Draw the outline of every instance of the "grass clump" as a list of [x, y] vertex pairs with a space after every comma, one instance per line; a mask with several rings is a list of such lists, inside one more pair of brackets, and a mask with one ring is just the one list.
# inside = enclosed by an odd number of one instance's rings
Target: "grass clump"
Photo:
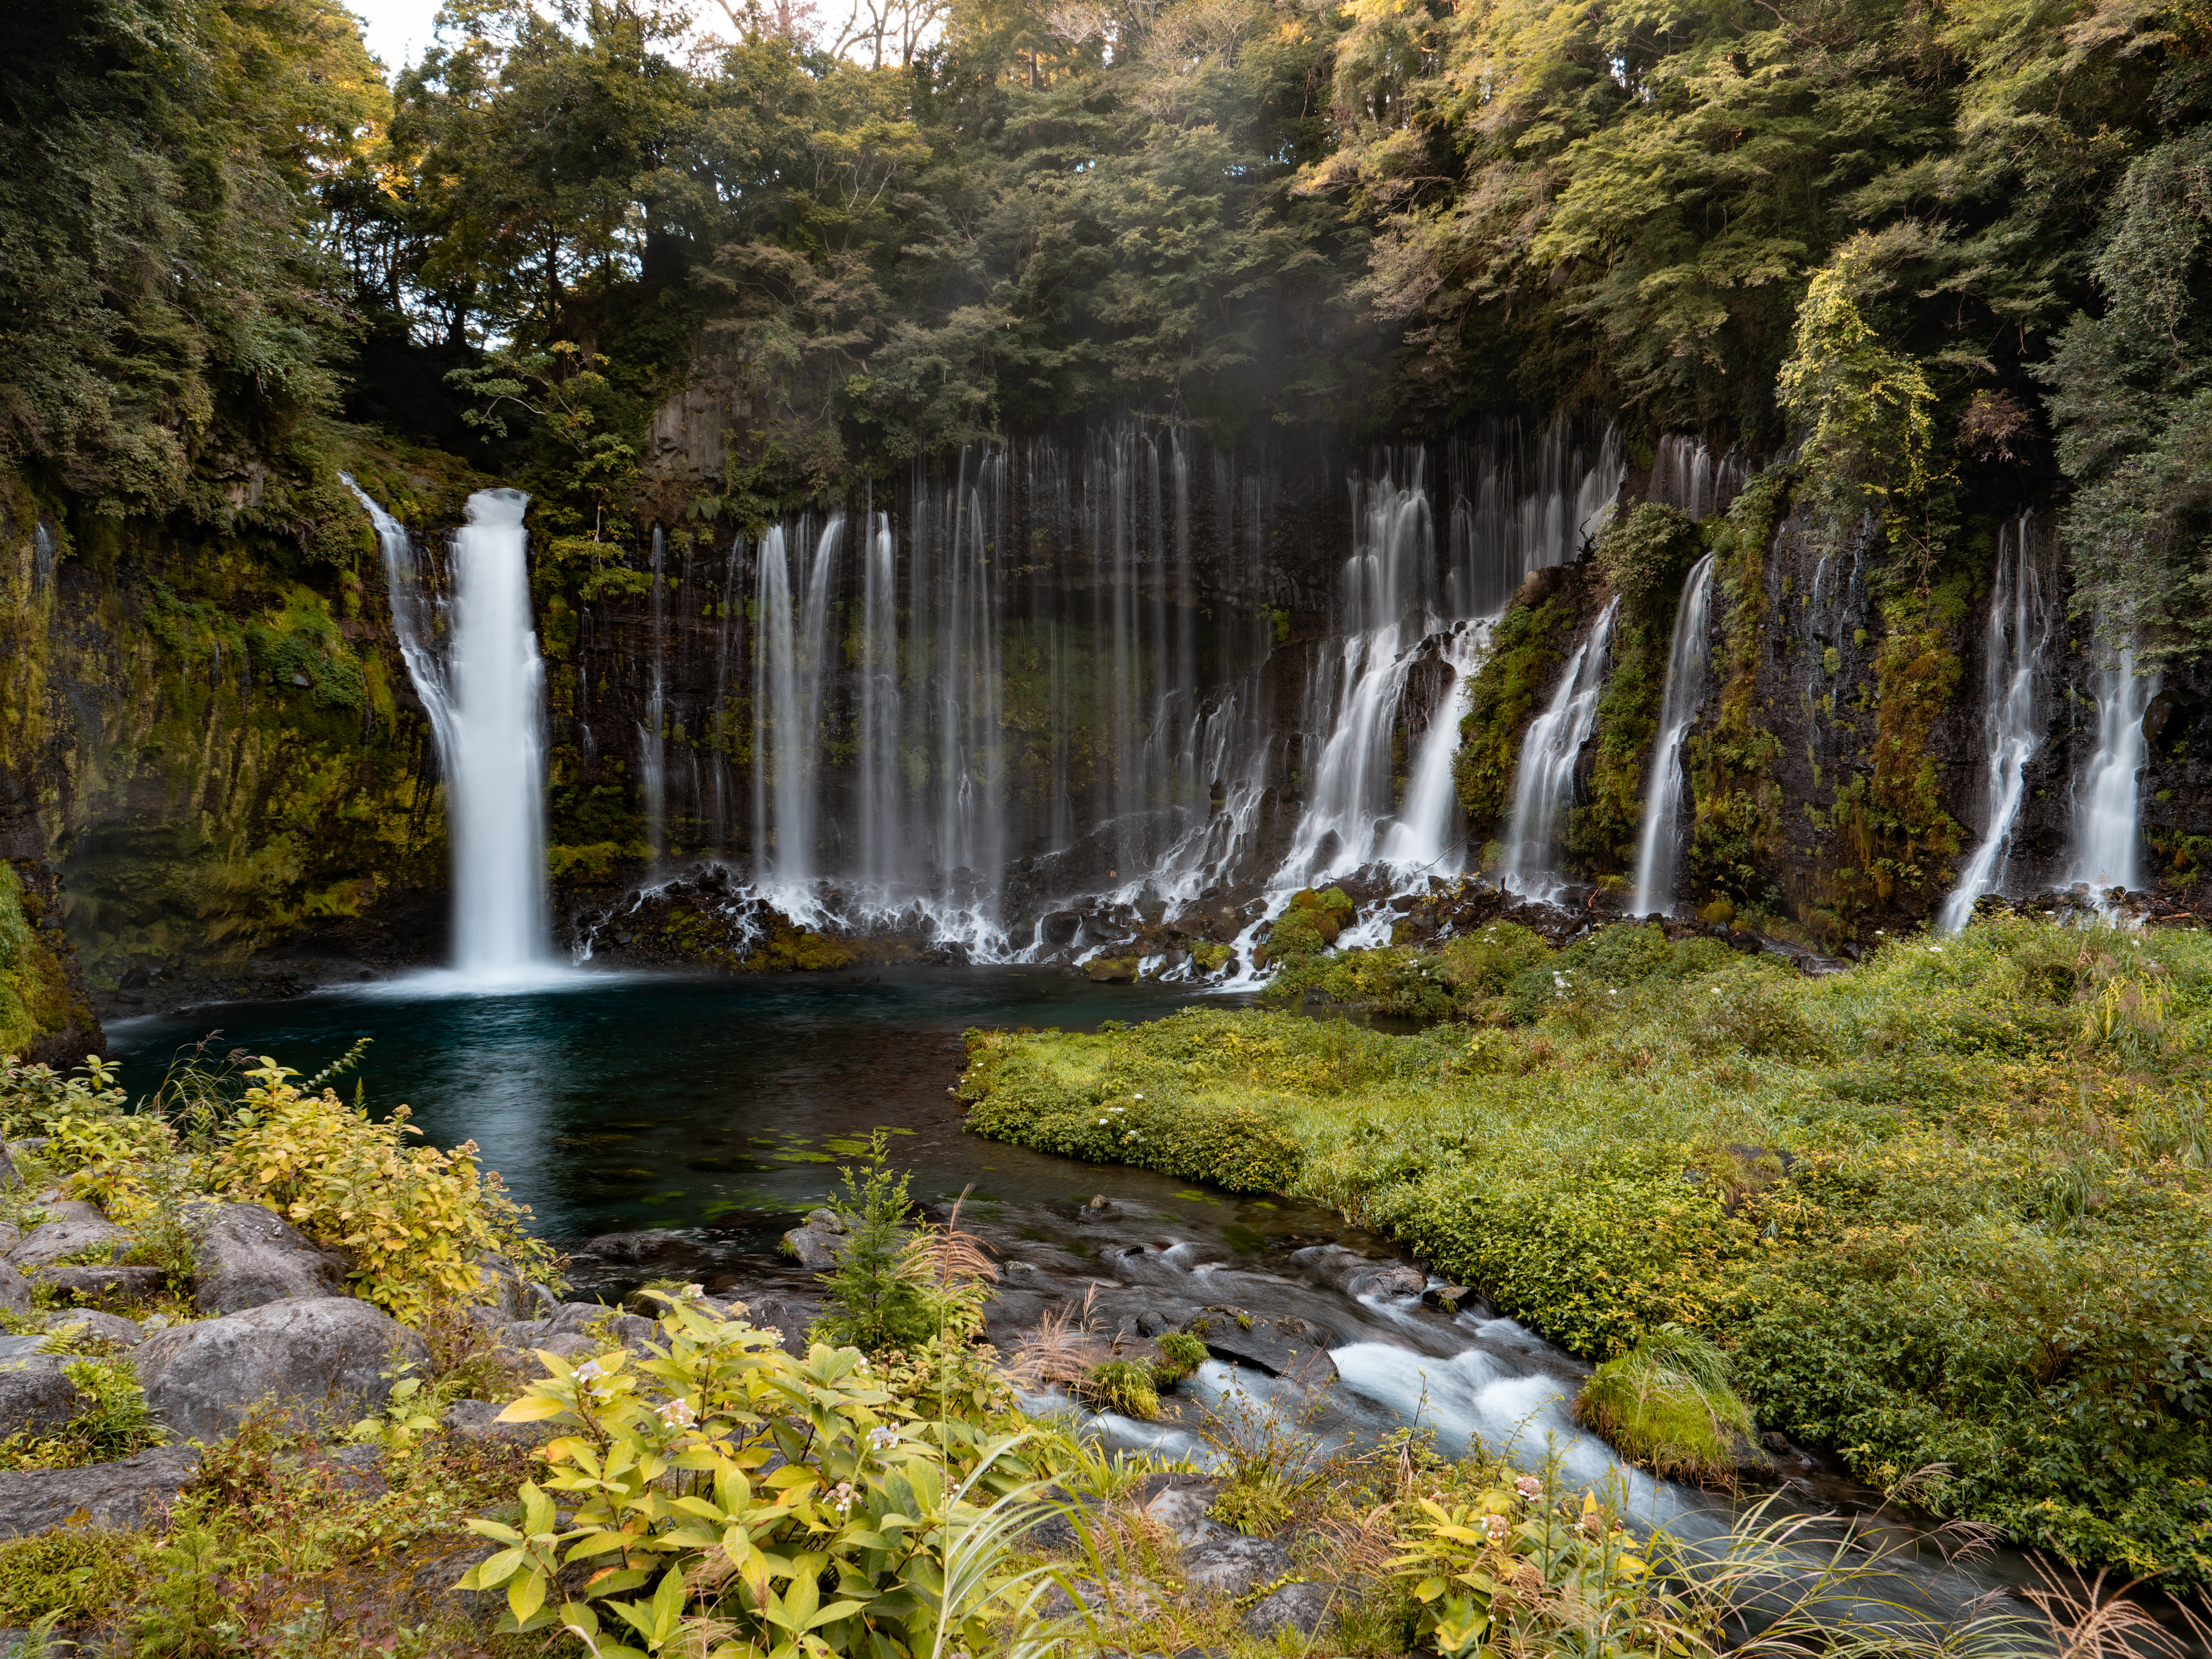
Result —
[[1208, 1357], [1208, 1351], [1202, 1340], [1186, 1332], [1172, 1331], [1163, 1334], [1156, 1341], [1160, 1355], [1152, 1366], [1153, 1379], [1159, 1387], [1170, 1387], [1194, 1375]]
[[1919, 1501], [2076, 1560], [2164, 1572], [2177, 1589], [2212, 1587], [2212, 1287], [2200, 1268], [2212, 1214], [2212, 938], [2190, 932], [2133, 935], [1998, 916], [1951, 939], [1889, 940], [1853, 970], [1808, 980], [1782, 963], [1630, 924], [1597, 931], [1562, 952], [1499, 923], [1434, 954], [1452, 967], [1455, 1021], [1405, 1036], [1264, 1010], [1190, 1009], [1120, 1033], [975, 1035], [962, 1091], [976, 1131], [1063, 1153], [1316, 1200], [1395, 1237], [1515, 1318], [1592, 1362], [1612, 1362], [1670, 1324], [1727, 1354], [1734, 1387], [1763, 1424], [1837, 1451], [1856, 1476], [1887, 1492], [1933, 1463], [1948, 1471]]
[[1115, 1413], [1139, 1420], [1149, 1420], [1158, 1416], [1159, 1401], [1152, 1367], [1135, 1360], [1116, 1359], [1100, 1364], [1091, 1371], [1084, 1394], [1097, 1409]]
[[1730, 1386], [1728, 1357], [1709, 1340], [1680, 1328], [1664, 1328], [1647, 1334], [1632, 1351], [1601, 1364], [1574, 1403], [1576, 1416], [1629, 1460], [1666, 1477], [1711, 1486], [1734, 1486], [1741, 1467], [1759, 1459], [1751, 1439], [1755, 1429], [1750, 1408]]

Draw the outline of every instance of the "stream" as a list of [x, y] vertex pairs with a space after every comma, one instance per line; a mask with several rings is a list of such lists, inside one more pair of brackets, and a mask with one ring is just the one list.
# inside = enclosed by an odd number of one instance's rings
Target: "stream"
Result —
[[[108, 1030], [125, 1088], [149, 1091], [174, 1054], [213, 1036], [213, 1054], [244, 1048], [313, 1074], [364, 1036], [373, 1040], [357, 1074], [374, 1109], [409, 1103], [427, 1145], [474, 1140], [545, 1236], [573, 1252], [574, 1294], [615, 1296], [648, 1278], [677, 1275], [807, 1307], [819, 1297], [812, 1273], [778, 1252], [781, 1234], [827, 1195], [873, 1128], [890, 1132], [893, 1165], [912, 1171], [912, 1194], [939, 1219], [965, 1188], [961, 1222], [994, 1248], [1005, 1273], [987, 1334], [1006, 1350], [1048, 1310], [1088, 1302], [1094, 1330], [1149, 1335], [1215, 1307], [1321, 1329], [1327, 1354], [1280, 1370], [1208, 1361], [1162, 1422], [1092, 1418], [1109, 1442], [1207, 1461], [1201, 1430], [1208, 1412], [1269, 1415], [1334, 1443], [1419, 1423], [1452, 1454], [1478, 1442], [1533, 1468], [1553, 1457], [1577, 1486], [1618, 1481], [1636, 1518], [1692, 1541], [1720, 1538], [1733, 1516], [1727, 1499], [1630, 1469], [1572, 1421], [1567, 1405], [1589, 1368], [1509, 1320], [1424, 1302], [1435, 1281], [1384, 1242], [1315, 1206], [1211, 1190], [1146, 1171], [1084, 1164], [969, 1136], [951, 1088], [963, 1070], [963, 1032], [978, 1024], [1084, 1030], [1158, 1017], [1194, 999], [1167, 987], [1101, 984], [1042, 968], [975, 967], [710, 978], [574, 970], [527, 989], [484, 992], [437, 975], [113, 1023]], [[1781, 1455], [1783, 1511], [1850, 1515], [1899, 1551], [1899, 1577], [1884, 1594], [1941, 1615], [1982, 1594], [2033, 1582], [2026, 1559], [2008, 1551], [1967, 1565], [1948, 1563], [1916, 1519], [1874, 1512], [1880, 1500], [1821, 1456], [1794, 1449]]]

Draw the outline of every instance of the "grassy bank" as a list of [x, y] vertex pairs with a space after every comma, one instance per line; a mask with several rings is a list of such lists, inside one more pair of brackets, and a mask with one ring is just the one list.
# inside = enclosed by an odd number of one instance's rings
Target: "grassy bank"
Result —
[[2212, 1160], [2212, 942], [2196, 933], [2133, 938], [2011, 920], [1978, 923], [1960, 939], [1892, 941], [1853, 971], [1814, 981], [1701, 939], [1669, 943], [1655, 928], [1618, 926], [1559, 952], [1504, 923], [1435, 953], [1380, 951], [1309, 967], [1301, 983], [1449, 1022], [1407, 1037], [1279, 1012], [1200, 1010], [1101, 1035], [975, 1033], [964, 1088], [975, 1130], [1053, 1152], [1318, 1200], [1396, 1236], [1553, 1340], [1601, 1360], [1669, 1322], [1717, 1340], [1764, 1424], [1836, 1449], [1861, 1477], [1887, 1488], [1936, 1463], [1923, 1501], [2079, 1559], [2163, 1573], [2175, 1588], [2212, 1584], [2212, 1291], [2203, 1273]]

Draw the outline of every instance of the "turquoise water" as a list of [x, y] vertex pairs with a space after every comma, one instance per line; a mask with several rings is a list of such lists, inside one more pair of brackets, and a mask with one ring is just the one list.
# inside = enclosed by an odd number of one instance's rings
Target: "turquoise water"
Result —
[[1277, 1231], [1291, 1219], [1279, 1207], [1201, 1193], [1145, 1173], [1086, 1165], [973, 1138], [961, 1128], [962, 1107], [948, 1092], [963, 1066], [963, 1032], [976, 1025], [1093, 1030], [1103, 1021], [1154, 1018], [1191, 1000], [1162, 987], [1101, 985], [1048, 969], [971, 968], [708, 978], [580, 972], [560, 988], [489, 994], [441, 994], [434, 981], [340, 990], [283, 1002], [228, 1005], [110, 1026], [126, 1088], [149, 1090], [177, 1050], [210, 1036], [216, 1054], [241, 1048], [312, 1074], [364, 1036], [374, 1040], [358, 1074], [372, 1109], [409, 1103], [427, 1141], [443, 1146], [472, 1139], [549, 1237], [565, 1239], [631, 1228], [737, 1227], [819, 1200], [871, 1128], [891, 1129], [894, 1163], [913, 1170], [915, 1197], [952, 1196], [972, 1182], [983, 1200], [1077, 1203], [1093, 1194], [1201, 1206], [1214, 1229]]

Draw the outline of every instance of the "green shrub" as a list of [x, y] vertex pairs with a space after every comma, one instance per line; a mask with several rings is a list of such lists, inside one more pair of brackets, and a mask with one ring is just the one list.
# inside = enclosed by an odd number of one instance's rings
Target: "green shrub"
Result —
[[549, 1277], [552, 1271], [552, 1252], [526, 1231], [530, 1211], [509, 1200], [496, 1174], [478, 1170], [473, 1141], [447, 1152], [405, 1145], [413, 1129], [404, 1105], [380, 1122], [359, 1107], [349, 1108], [330, 1089], [313, 1095], [286, 1080], [298, 1074], [267, 1058], [247, 1074], [251, 1085], [223, 1130], [223, 1144], [213, 1160], [212, 1182], [232, 1197], [264, 1204], [318, 1240], [353, 1252], [359, 1293], [404, 1321], [420, 1324], [438, 1301], [482, 1301], [485, 1276], [478, 1261], [487, 1254], [516, 1263], [528, 1277]]
[[1169, 1331], [1158, 1339], [1159, 1356], [1152, 1370], [1154, 1382], [1160, 1387], [1172, 1386], [1192, 1375], [1206, 1362], [1209, 1352], [1201, 1340], [1186, 1332]]
[[72, 1626], [107, 1617], [131, 1601], [141, 1586], [153, 1542], [146, 1534], [68, 1524], [38, 1536], [0, 1541], [0, 1626], [20, 1626], [58, 1613], [59, 1623]]
[[1758, 1456], [1750, 1439], [1754, 1426], [1749, 1408], [1730, 1386], [1728, 1358], [1709, 1341], [1680, 1328], [1662, 1328], [1646, 1334], [1632, 1351], [1601, 1364], [1575, 1401], [1576, 1418], [1612, 1444], [1626, 1458], [1666, 1477], [1709, 1486], [1734, 1486], [1740, 1465]]
[[[544, 1479], [520, 1486], [519, 1525], [476, 1519], [471, 1528], [504, 1547], [465, 1577], [464, 1588], [507, 1591], [512, 1622], [528, 1631], [558, 1626], [581, 1632], [604, 1653], [630, 1652], [601, 1638], [611, 1627], [652, 1651], [686, 1650], [688, 1619], [720, 1620], [735, 1650], [878, 1656], [996, 1651], [1032, 1617], [1042, 1570], [1011, 1573], [1000, 1564], [1038, 1510], [1023, 1502], [1029, 1468], [1016, 1457], [1022, 1437], [986, 1438], [975, 1423], [921, 1420], [873, 1378], [858, 1351], [816, 1345], [804, 1362], [781, 1352], [775, 1336], [680, 1301], [664, 1314], [653, 1356], [641, 1361], [619, 1347], [572, 1368], [562, 1360], [503, 1413], [504, 1421], [545, 1423], [561, 1433], [546, 1449]], [[580, 1583], [563, 1565], [580, 1558], [605, 1564]]]
[[845, 1227], [845, 1241], [832, 1270], [820, 1277], [827, 1291], [825, 1311], [815, 1328], [817, 1336], [837, 1346], [851, 1346], [868, 1353], [919, 1346], [939, 1332], [941, 1311], [909, 1249], [917, 1214], [908, 1196], [909, 1173], [893, 1174], [885, 1166], [888, 1137], [880, 1128], [873, 1133], [856, 1176], [854, 1165], [840, 1168], [842, 1190], [830, 1202]]
[[1080, 1391], [1095, 1407], [1141, 1420], [1150, 1420], [1158, 1415], [1159, 1403], [1152, 1369], [1138, 1361], [1123, 1359], [1106, 1361], [1093, 1368]]
[[60, 1429], [43, 1437], [21, 1430], [0, 1443], [0, 1468], [27, 1470], [70, 1468], [120, 1460], [161, 1442], [165, 1436], [144, 1400], [134, 1364], [127, 1360], [82, 1359], [64, 1364], [64, 1371], [85, 1402], [76, 1416]]

